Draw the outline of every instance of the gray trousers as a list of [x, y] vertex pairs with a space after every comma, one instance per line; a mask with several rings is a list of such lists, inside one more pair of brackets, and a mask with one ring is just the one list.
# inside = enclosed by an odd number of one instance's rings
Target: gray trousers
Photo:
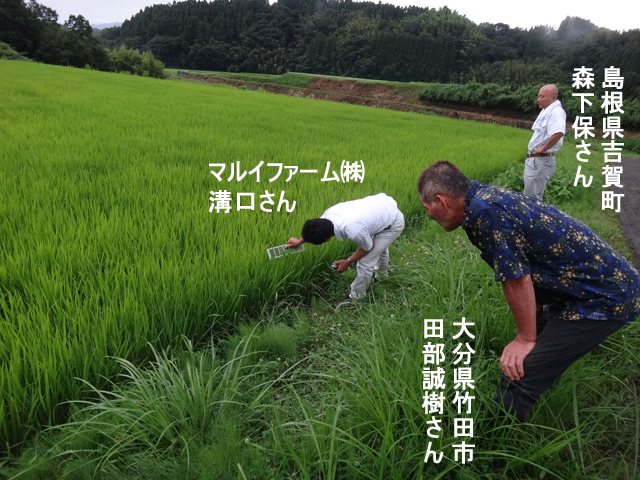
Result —
[[554, 155], [549, 157], [526, 157], [523, 177], [524, 179], [524, 189], [523, 193], [528, 196], [542, 200], [546, 185], [554, 173], [556, 166], [556, 160]]
[[494, 399], [504, 410], [515, 415], [520, 420], [524, 420], [542, 393], [549, 389], [556, 380], [576, 361], [589, 352], [622, 327], [623, 323], [612, 321], [584, 319], [574, 321], [560, 320], [558, 310], [551, 310], [541, 315], [537, 322], [537, 339], [535, 347], [524, 360], [524, 375], [520, 380], [512, 381], [502, 374], [499, 384], [499, 390]]
[[399, 212], [389, 228], [380, 232], [373, 236], [374, 246], [367, 254], [358, 261], [356, 265], [357, 275], [351, 286], [351, 290], [350, 297], [356, 299], [364, 297], [368, 285], [376, 268], [381, 275], [388, 269], [389, 263], [389, 252], [388, 247], [403, 231], [405, 224], [403, 213]]

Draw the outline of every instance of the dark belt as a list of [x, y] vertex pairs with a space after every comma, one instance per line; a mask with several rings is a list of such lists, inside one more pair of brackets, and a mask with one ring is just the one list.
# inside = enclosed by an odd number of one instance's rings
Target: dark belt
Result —
[[379, 232], [378, 232], [374, 235], [378, 235], [378, 234], [383, 232], [384, 231], [389, 230], [391, 228], [392, 224], [391, 224], [385, 228]]
[[555, 156], [555, 153], [537, 153], [539, 154], [533, 153], [528, 153], [527, 156], [527, 158], [532, 157], [548, 157]]

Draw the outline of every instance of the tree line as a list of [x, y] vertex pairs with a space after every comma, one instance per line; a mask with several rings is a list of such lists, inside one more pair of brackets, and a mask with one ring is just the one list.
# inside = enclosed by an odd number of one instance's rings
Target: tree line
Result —
[[489, 82], [514, 88], [533, 83], [562, 83], [570, 86], [574, 67], [587, 66], [601, 73], [605, 67], [616, 66], [625, 74], [625, 98], [640, 98], [640, 30], [620, 32], [599, 28], [589, 21], [576, 17], [567, 17], [557, 29], [541, 26], [526, 30], [502, 24], [476, 24], [448, 8], [399, 7], [387, 4], [346, 0], [279, 0], [271, 6], [267, 0], [220, 0], [206, 1], [188, 0], [147, 7], [119, 26], [101, 31], [98, 36], [103, 45], [112, 48], [120, 46], [151, 52], [168, 67], [205, 70], [278, 74], [289, 71], [407, 82], [413, 81], [446, 83]]
[[27, 4], [22, 0], [0, 0], [0, 58], [26, 58], [45, 63], [109, 71], [123, 72], [160, 78], [164, 76], [164, 65], [154, 57], [150, 49], [143, 52], [128, 49], [123, 45], [116, 49], [105, 48], [95, 35], [90, 23], [81, 15], [72, 15], [62, 24], [58, 24], [58, 15], [56, 11], [33, 0]]

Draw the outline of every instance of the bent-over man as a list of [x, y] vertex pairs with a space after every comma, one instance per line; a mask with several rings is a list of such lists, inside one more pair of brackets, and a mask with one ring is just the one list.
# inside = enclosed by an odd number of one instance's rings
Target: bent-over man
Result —
[[354, 242], [359, 248], [346, 259], [333, 262], [337, 273], [344, 273], [352, 263], [356, 263], [357, 275], [351, 286], [351, 293], [339, 306], [365, 296], [367, 287], [376, 269], [378, 275], [386, 275], [389, 263], [389, 246], [404, 230], [404, 217], [393, 198], [383, 193], [360, 199], [339, 203], [329, 208], [318, 218], [307, 220], [303, 226], [301, 238], [290, 237], [287, 247], [296, 247], [305, 242], [318, 245], [327, 241], [334, 237], [341, 242], [345, 238]]
[[504, 295], [514, 317], [517, 330], [516, 338], [504, 348], [500, 361], [502, 372], [498, 394], [493, 400], [523, 421], [542, 393], [549, 389], [568, 367], [626, 324], [635, 321], [640, 314], [640, 282], [637, 270], [587, 225], [550, 205], [514, 191], [469, 180], [457, 167], [445, 160], [433, 164], [423, 171], [417, 184], [422, 203], [431, 218], [449, 232], [461, 226], [474, 246], [480, 250], [481, 257], [495, 272], [496, 281], [501, 282]]

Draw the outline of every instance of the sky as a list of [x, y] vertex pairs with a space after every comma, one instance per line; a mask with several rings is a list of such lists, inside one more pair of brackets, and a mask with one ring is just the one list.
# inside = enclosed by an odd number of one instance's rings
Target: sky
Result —
[[[485, 22], [506, 24], [513, 28], [527, 29], [540, 25], [547, 25], [556, 29], [567, 16], [579, 17], [590, 21], [597, 26], [620, 31], [640, 29], [640, 9], [636, 0], [625, 0], [613, 2], [578, 0], [535, 0], [531, 1], [497, 0], [480, 1], [476, 0], [382, 0], [383, 3], [405, 6], [413, 5], [438, 9], [445, 6], [477, 24]], [[93, 25], [108, 23], [120, 23], [130, 18], [147, 6], [160, 3], [173, 3], [173, 0], [36, 0], [41, 4], [53, 9], [59, 14], [59, 23], [64, 23], [70, 15], [81, 15]]]

